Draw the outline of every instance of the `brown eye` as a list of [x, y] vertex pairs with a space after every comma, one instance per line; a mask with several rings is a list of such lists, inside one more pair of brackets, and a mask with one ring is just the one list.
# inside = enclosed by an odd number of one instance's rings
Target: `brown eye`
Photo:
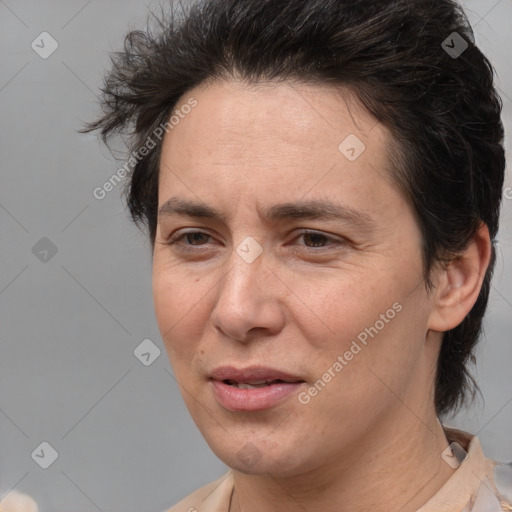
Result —
[[343, 244], [343, 240], [338, 240], [328, 236], [322, 233], [314, 231], [303, 231], [296, 239], [303, 238], [305, 242], [304, 244], [299, 244], [311, 249], [318, 249], [327, 248], [334, 245], [338, 245]]
[[307, 243], [308, 239], [311, 243], [313, 247], [325, 246], [324, 245], [324, 243], [330, 239], [324, 235], [323, 235], [316, 233], [306, 233], [302, 235], [302, 236], [305, 242], [306, 242], [305, 245], [308, 246], [310, 245]]
[[208, 238], [212, 237], [206, 233], [198, 231], [194, 231], [192, 232], [186, 232], [173, 237], [167, 242], [168, 245], [172, 245], [180, 243], [185, 239], [187, 243], [183, 244], [185, 245], [196, 246], [200, 246], [205, 244], [200, 242], [206, 242]]

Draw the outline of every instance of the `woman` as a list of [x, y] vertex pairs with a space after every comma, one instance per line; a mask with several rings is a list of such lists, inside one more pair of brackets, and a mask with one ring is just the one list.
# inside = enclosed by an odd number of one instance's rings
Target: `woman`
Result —
[[474, 388], [468, 369], [479, 336], [490, 287], [505, 167], [500, 102], [494, 88], [491, 65], [475, 45], [461, 9], [451, 0], [336, 1], [328, 0], [210, 0], [194, 4], [182, 19], [161, 19], [156, 32], [131, 32], [106, 79], [102, 103], [105, 114], [87, 129], [98, 129], [106, 141], [114, 132], [131, 135], [127, 200], [134, 220], [147, 224], [153, 253], [153, 290], [157, 322], [187, 408], [211, 449], [231, 470], [222, 478], [186, 497], [170, 511], [221, 512], [347, 510], [446, 512], [510, 510], [510, 467], [486, 459], [476, 436], [442, 426], [440, 418], [457, 409]]

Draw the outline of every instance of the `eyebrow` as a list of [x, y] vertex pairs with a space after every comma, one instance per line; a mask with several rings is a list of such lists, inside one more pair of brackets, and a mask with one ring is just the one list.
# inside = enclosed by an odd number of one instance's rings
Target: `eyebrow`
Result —
[[[343, 220], [353, 224], [358, 228], [370, 231], [375, 228], [375, 220], [365, 212], [324, 200], [317, 199], [313, 200], [282, 203], [274, 205], [264, 210], [264, 216], [271, 221], [277, 221], [290, 219], [331, 220]], [[229, 217], [206, 204], [172, 196], [158, 210], [158, 219], [175, 215], [216, 220], [227, 222]]]

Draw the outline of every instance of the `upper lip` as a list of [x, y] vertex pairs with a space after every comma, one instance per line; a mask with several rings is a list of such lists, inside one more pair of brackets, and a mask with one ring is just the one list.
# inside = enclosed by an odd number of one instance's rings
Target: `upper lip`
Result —
[[281, 380], [287, 382], [305, 382], [299, 377], [273, 368], [261, 366], [251, 366], [244, 368], [238, 368], [231, 366], [222, 366], [216, 368], [210, 372], [209, 377], [214, 380], [223, 381], [229, 380], [241, 383], [249, 383], [255, 381], [266, 380], [264, 381]]

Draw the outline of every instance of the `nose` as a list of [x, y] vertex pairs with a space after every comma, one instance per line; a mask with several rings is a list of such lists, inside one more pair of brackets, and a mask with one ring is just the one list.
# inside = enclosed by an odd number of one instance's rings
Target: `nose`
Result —
[[280, 332], [284, 325], [283, 300], [283, 289], [287, 289], [267, 265], [264, 251], [256, 260], [250, 262], [246, 261], [234, 250], [231, 259], [229, 269], [220, 280], [216, 303], [211, 315], [212, 325], [224, 336], [243, 343], [265, 336], [271, 336]]

